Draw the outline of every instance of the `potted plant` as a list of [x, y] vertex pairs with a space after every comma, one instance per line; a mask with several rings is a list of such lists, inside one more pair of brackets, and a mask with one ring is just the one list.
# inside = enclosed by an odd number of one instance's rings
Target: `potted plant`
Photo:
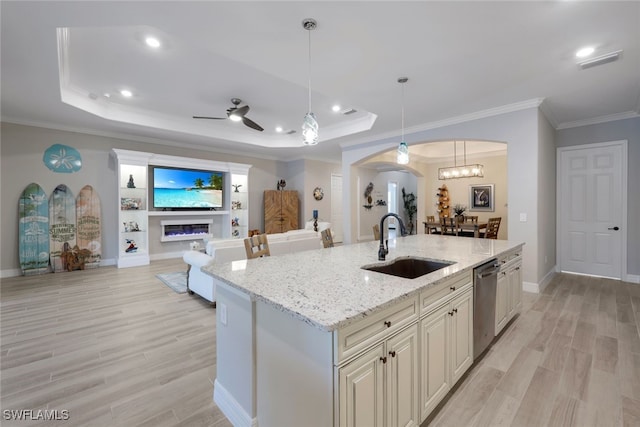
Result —
[[402, 196], [405, 214], [408, 220], [407, 229], [409, 230], [409, 234], [413, 234], [414, 225], [412, 220], [417, 212], [416, 200], [416, 196], [412, 193], [406, 193], [404, 186], [401, 191], [402, 191]]
[[456, 204], [453, 209], [456, 217], [460, 217], [460, 220], [463, 221], [464, 219], [464, 215], [463, 215], [467, 208], [466, 206], [460, 204]]

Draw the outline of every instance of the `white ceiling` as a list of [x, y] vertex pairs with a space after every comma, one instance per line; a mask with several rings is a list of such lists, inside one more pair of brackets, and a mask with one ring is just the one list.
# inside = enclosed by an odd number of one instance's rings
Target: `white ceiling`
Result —
[[[204, 2], [21, 2], [1, 1], [2, 121], [97, 133], [131, 139], [201, 147], [281, 159], [312, 158], [340, 160], [341, 147], [400, 135], [402, 95], [398, 77], [409, 77], [404, 89], [405, 127], [408, 131], [429, 127], [436, 123], [492, 110], [503, 111], [543, 99], [542, 110], [556, 128], [636, 116], [640, 113], [640, 2], [582, 1], [520, 2], [395, 2], [262, 1]], [[300, 23], [307, 17], [316, 18], [319, 27], [311, 33], [312, 59], [312, 108], [320, 124], [320, 145], [309, 148], [301, 144], [300, 128], [308, 103], [308, 33]], [[192, 115], [223, 117], [232, 97], [240, 98], [252, 107], [247, 116], [266, 129], [261, 133], [228, 120], [193, 120]], [[575, 50], [588, 44], [596, 47], [595, 56], [623, 49], [620, 61], [584, 70], [576, 66]], [[164, 45], [153, 51], [142, 43], [146, 34], [155, 34]], [[329, 111], [334, 102], [358, 112], [345, 116]], [[298, 132], [289, 136], [274, 132], [276, 124]], [[133, 91], [134, 97], [125, 100], [116, 93], [124, 87]]]

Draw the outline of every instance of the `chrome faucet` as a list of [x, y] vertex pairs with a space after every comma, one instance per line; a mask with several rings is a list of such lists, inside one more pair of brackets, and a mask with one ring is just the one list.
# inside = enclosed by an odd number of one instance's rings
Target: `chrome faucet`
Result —
[[392, 216], [396, 218], [399, 221], [401, 236], [407, 235], [405, 227], [401, 218], [397, 214], [393, 213], [388, 213], [383, 215], [380, 221], [379, 228], [380, 226], [380, 244], [378, 254], [378, 260], [383, 261], [386, 259], [386, 255], [388, 252], [388, 240], [384, 241], [384, 229], [383, 227], [384, 221], [387, 217]]

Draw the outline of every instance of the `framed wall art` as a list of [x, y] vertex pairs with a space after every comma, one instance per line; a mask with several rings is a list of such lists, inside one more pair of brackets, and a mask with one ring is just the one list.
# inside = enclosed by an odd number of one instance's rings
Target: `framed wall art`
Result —
[[483, 184], [481, 185], [469, 185], [469, 211], [495, 211], [494, 200], [494, 184]]

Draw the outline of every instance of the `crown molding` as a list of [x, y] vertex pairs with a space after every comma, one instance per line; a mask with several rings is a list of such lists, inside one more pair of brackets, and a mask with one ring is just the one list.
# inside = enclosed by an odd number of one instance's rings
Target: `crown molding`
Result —
[[566, 129], [584, 126], [597, 124], [620, 120], [640, 117], [640, 113], [636, 111], [626, 111], [628, 112], [619, 113], [582, 120], [575, 121], [562, 123], [555, 127], [557, 130]]
[[[444, 127], [466, 122], [523, 110], [531, 108], [538, 108], [543, 102], [545, 98], [535, 98], [532, 99], [479, 111], [419, 125], [405, 129], [405, 136], [411, 134]], [[371, 144], [372, 141], [377, 141], [399, 137], [396, 131], [376, 135], [340, 144], [341, 148], [346, 149], [351, 149], [362, 144]]]

